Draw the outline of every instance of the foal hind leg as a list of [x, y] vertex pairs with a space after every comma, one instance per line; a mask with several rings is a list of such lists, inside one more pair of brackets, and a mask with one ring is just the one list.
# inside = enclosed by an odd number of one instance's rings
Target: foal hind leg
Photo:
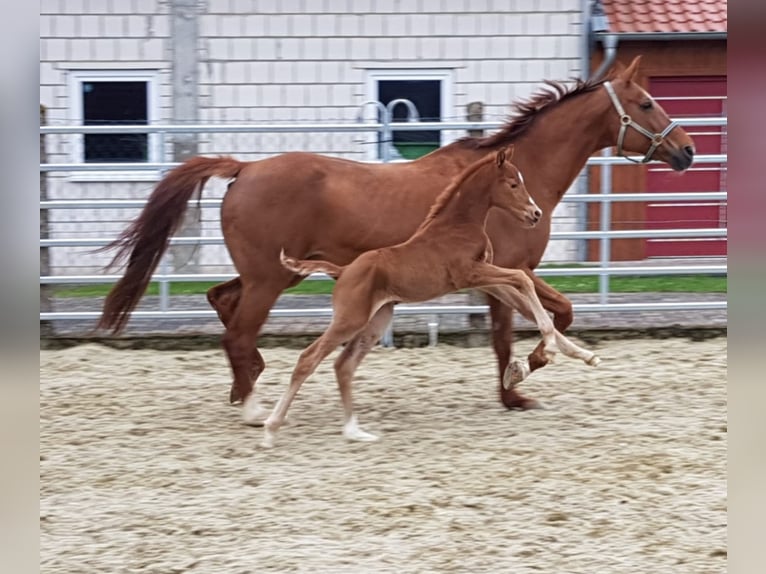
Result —
[[300, 355], [292, 374], [289, 385], [264, 423], [264, 436], [261, 446], [268, 448], [273, 447], [276, 433], [283, 423], [290, 405], [304, 382], [315, 370], [322, 360], [345, 341], [354, 337], [356, 333], [364, 327], [366, 318], [362, 316], [361, 321], [354, 324], [344, 322], [336, 322], [337, 314], [327, 330], [307, 348]]
[[378, 437], [361, 429], [358, 424], [357, 418], [353, 411], [352, 394], [352, 383], [354, 374], [360, 363], [382, 336], [391, 320], [393, 315], [394, 303], [387, 303], [377, 311], [365, 328], [350, 341], [346, 345], [336, 360], [334, 366], [344, 412], [343, 436], [350, 440], [363, 441], [376, 441]]

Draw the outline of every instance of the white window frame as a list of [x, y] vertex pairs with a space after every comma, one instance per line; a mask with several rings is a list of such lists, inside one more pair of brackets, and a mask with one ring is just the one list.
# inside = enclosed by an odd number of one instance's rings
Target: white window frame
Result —
[[[366, 100], [378, 100], [378, 85], [379, 81], [436, 80], [440, 82], [440, 93], [441, 121], [444, 121], [445, 114], [452, 109], [453, 81], [453, 74], [451, 69], [421, 69], [417, 68], [399, 69], [385, 69], [367, 69], [366, 82]], [[377, 110], [374, 106], [370, 105], [363, 110], [363, 117], [365, 121], [377, 121]], [[368, 160], [379, 161], [378, 145], [369, 145], [367, 152]], [[445, 142], [445, 130], [439, 130], [439, 137], [440, 147], [449, 142]]]
[[[147, 124], [151, 125], [157, 122], [159, 115], [159, 79], [160, 75], [158, 70], [70, 70], [68, 76], [69, 104], [69, 124], [76, 125], [83, 125], [83, 112], [82, 85], [87, 82], [133, 82], [142, 81], [147, 83]], [[156, 181], [160, 176], [160, 172], [156, 170], [129, 171], [125, 170], [93, 171], [79, 171], [73, 170], [68, 178], [73, 181]], [[71, 134], [71, 150], [70, 157], [73, 164], [84, 164], [84, 134]], [[149, 132], [148, 136], [147, 163], [157, 163], [161, 161], [159, 134]]]

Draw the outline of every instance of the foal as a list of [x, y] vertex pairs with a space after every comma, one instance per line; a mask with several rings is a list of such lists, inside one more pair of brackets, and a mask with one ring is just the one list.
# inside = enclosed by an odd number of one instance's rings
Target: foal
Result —
[[[327, 261], [299, 260], [280, 254], [283, 265], [300, 276], [322, 271], [337, 278], [332, 297], [334, 313], [328, 329], [300, 355], [288, 387], [265, 422], [264, 446], [270, 447], [292, 401], [303, 383], [323, 359], [344, 342], [348, 341], [334, 365], [344, 410], [343, 434], [348, 439], [364, 441], [377, 440], [376, 436], [361, 430], [353, 411], [351, 393], [352, 376], [362, 359], [376, 343], [389, 323], [395, 303], [425, 301], [465, 288], [485, 290], [536, 322], [542, 334], [546, 353], [551, 359], [558, 348], [565, 354], [595, 366], [600, 361], [593, 353], [577, 346], [556, 330], [536, 295], [532, 281], [523, 271], [498, 267], [491, 264], [492, 248], [485, 230], [485, 223], [491, 206], [507, 210], [531, 228], [541, 219], [542, 212], [527, 193], [520, 171], [509, 161], [513, 151], [512, 146], [488, 155], [469, 166], [438, 196], [427, 217], [410, 239], [400, 244], [363, 253], [347, 266], [341, 267]], [[517, 378], [507, 373], [504, 379]]]

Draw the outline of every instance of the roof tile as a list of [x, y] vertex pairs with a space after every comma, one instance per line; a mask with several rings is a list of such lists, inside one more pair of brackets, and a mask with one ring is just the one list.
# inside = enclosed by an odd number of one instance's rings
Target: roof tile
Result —
[[616, 33], [641, 33], [664, 32], [674, 33], [695, 32], [727, 32], [727, 0], [601, 0], [609, 22], [610, 31]]

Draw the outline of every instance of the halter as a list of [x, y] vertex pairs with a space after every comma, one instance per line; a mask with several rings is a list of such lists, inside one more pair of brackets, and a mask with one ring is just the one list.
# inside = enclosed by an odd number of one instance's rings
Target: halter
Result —
[[[635, 163], [646, 163], [650, 161], [653, 154], [657, 147], [662, 144], [664, 139], [674, 128], [678, 126], [677, 122], [671, 120], [667, 127], [660, 133], [653, 133], [633, 121], [630, 115], [626, 114], [609, 80], [603, 83], [603, 84], [616, 110], [620, 117], [620, 130], [618, 135], [617, 150], [617, 154]], [[630, 157], [624, 153], [623, 148], [624, 137], [628, 127], [632, 127], [640, 133], [650, 139], [652, 142], [643, 159], [638, 159]]]

